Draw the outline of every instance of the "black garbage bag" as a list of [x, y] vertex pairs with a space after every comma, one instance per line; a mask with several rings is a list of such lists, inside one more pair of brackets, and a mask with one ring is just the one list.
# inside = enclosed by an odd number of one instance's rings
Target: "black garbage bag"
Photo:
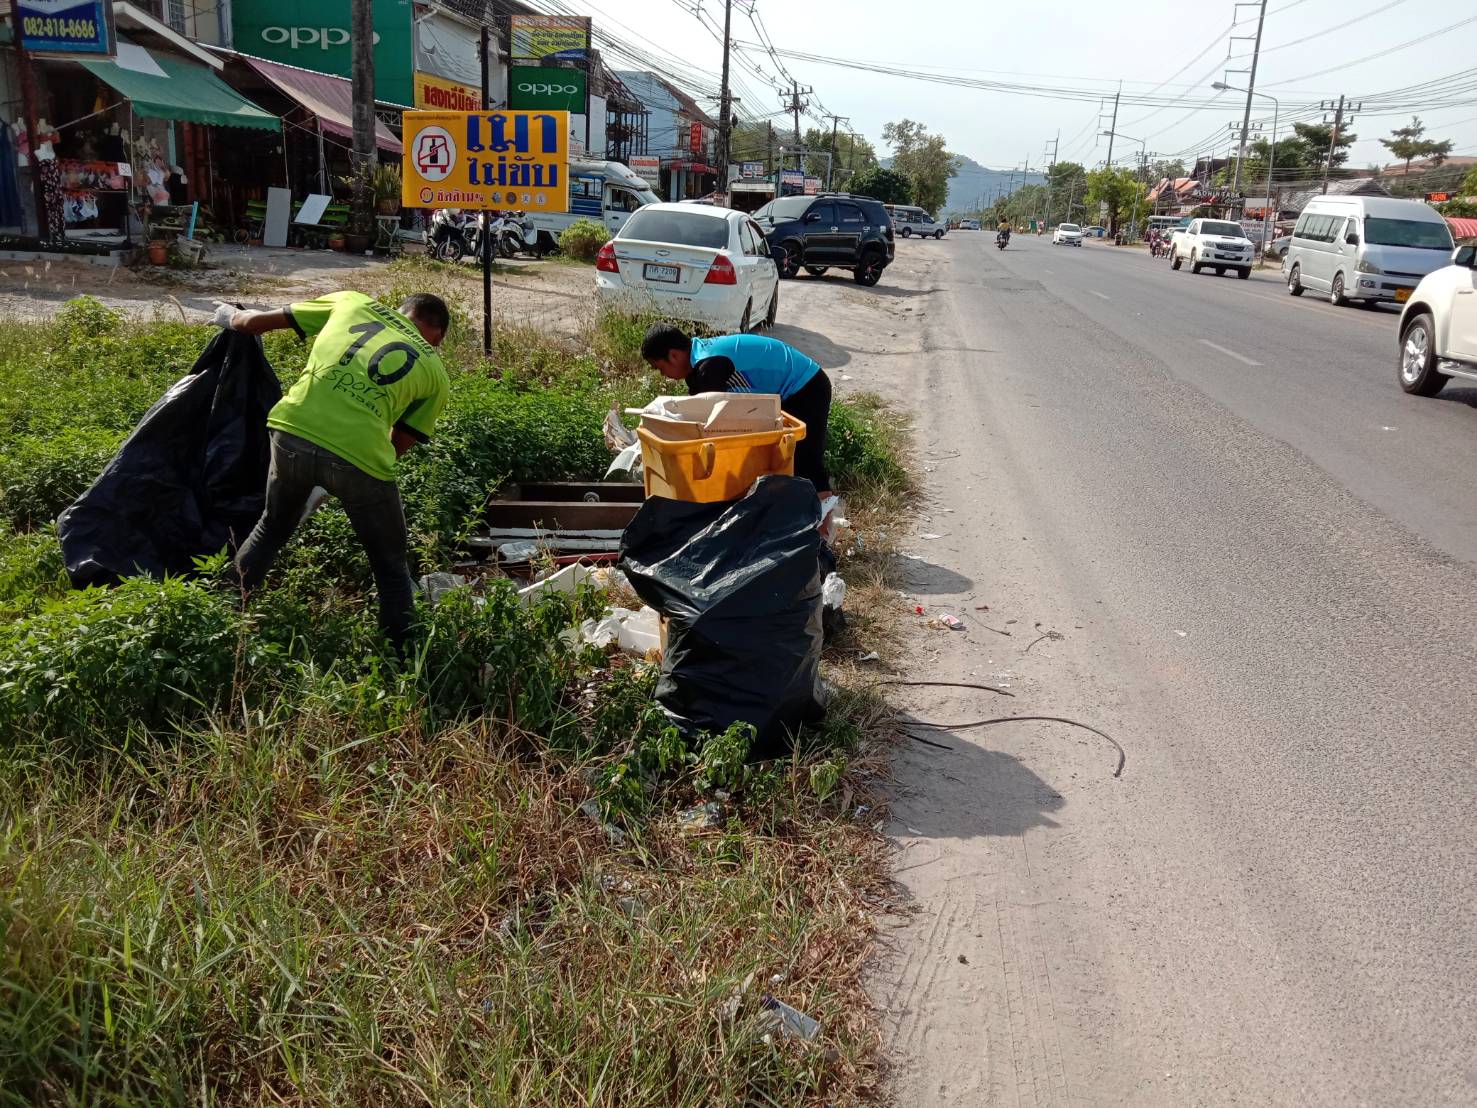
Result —
[[157, 577], [191, 571], [193, 559], [243, 542], [263, 509], [270, 454], [266, 415], [283, 393], [258, 337], [225, 330], [207, 345], [188, 375], [175, 383], [149, 410], [96, 481], [58, 518], [58, 531], [68, 574], [74, 587], [115, 584], [124, 577], [146, 574]]
[[640, 598], [669, 619], [667, 646], [655, 697], [684, 733], [719, 732], [742, 720], [758, 730], [753, 755], [765, 757], [779, 753], [798, 724], [817, 721], [824, 713], [815, 696], [822, 645], [822, 565], [819, 502], [809, 481], [783, 476], [761, 477], [744, 497], [732, 502], [698, 504], [653, 497], [646, 501], [623, 535], [620, 564]]

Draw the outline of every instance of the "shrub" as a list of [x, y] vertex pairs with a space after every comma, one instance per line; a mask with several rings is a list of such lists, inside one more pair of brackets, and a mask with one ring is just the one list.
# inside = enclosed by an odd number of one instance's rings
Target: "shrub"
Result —
[[898, 454], [892, 439], [900, 432], [877, 398], [859, 397], [852, 400], [833, 402], [828, 426], [827, 465], [836, 487], [851, 488], [858, 483], [876, 483], [905, 490], [909, 478], [898, 459]]
[[593, 220], [581, 218], [577, 220], [562, 232], [559, 239], [560, 250], [567, 256], [578, 261], [593, 262], [600, 248], [610, 237], [609, 231], [603, 224]]
[[46, 600], [65, 594], [71, 586], [65, 575], [62, 552], [53, 528], [12, 534], [0, 525], [0, 618], [34, 611]]
[[0, 733], [68, 738], [77, 743], [121, 738], [136, 727], [160, 727], [182, 718], [204, 715], [229, 697], [238, 663], [248, 665], [266, 660], [256, 651], [238, 659], [245, 644], [241, 618], [226, 595], [186, 581], [134, 578], [113, 589], [90, 589], [70, 596], [38, 614], [14, 621], [0, 631]]
[[23, 528], [36, 527], [51, 521], [87, 489], [116, 451], [124, 435], [118, 431], [102, 429], [70, 429], [43, 436], [27, 436], [14, 439], [0, 451], [0, 514], [13, 525]]

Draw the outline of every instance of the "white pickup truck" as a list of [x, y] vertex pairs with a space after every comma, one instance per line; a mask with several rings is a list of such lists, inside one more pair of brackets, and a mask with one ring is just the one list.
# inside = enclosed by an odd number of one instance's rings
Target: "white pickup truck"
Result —
[[1234, 269], [1241, 280], [1249, 278], [1254, 258], [1254, 248], [1240, 224], [1226, 220], [1196, 218], [1185, 228], [1174, 232], [1170, 246], [1171, 268], [1178, 271], [1187, 260], [1193, 273], [1198, 274], [1205, 268], [1213, 268], [1218, 275], [1224, 275], [1227, 270]]

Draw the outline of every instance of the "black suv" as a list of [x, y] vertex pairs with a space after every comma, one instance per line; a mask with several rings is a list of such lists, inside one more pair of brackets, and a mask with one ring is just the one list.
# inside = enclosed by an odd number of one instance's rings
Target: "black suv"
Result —
[[802, 267], [813, 276], [821, 276], [831, 266], [851, 269], [857, 282], [867, 287], [876, 284], [884, 268], [893, 260], [895, 247], [892, 223], [881, 202], [869, 197], [832, 193], [809, 196], [780, 197], [758, 210], [753, 217], [763, 228], [781, 278], [794, 278]]

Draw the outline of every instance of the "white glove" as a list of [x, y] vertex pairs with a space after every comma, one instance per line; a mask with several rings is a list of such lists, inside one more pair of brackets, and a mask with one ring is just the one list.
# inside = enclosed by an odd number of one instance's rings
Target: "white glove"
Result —
[[211, 320], [212, 325], [227, 330], [231, 329], [232, 321], [236, 311], [235, 307], [227, 303], [218, 302], [213, 316]]

